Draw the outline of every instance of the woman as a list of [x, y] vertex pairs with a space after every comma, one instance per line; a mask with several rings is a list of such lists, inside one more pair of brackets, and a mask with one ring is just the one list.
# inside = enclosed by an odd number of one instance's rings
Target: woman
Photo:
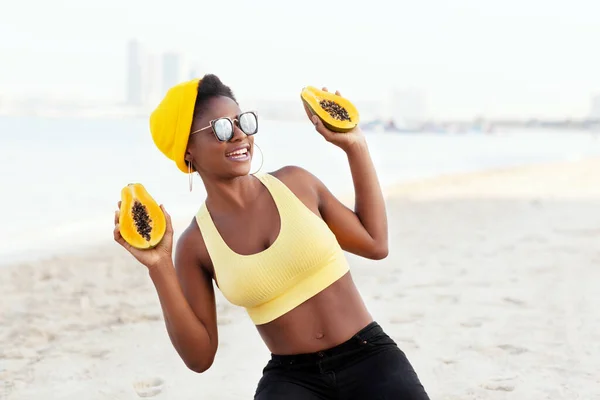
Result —
[[331, 132], [305, 108], [317, 131], [328, 141], [346, 152], [355, 185], [356, 203], [354, 212], [336, 199], [322, 182], [302, 168], [291, 166], [256, 176], [250, 173], [258, 122], [256, 114], [241, 110], [231, 90], [214, 75], [206, 75], [201, 79], [182, 83], [170, 89], [150, 118], [150, 128], [155, 145], [185, 173], [198, 172], [208, 194], [195, 217], [179, 238], [172, 261], [173, 231], [169, 215], [167, 232], [159, 247], [141, 252], [128, 245], [120, 235], [116, 213], [114, 238], [146, 267], [158, 293], [167, 329], [173, 345], [188, 368], [199, 373], [206, 371], [212, 364], [218, 347], [218, 338], [213, 280], [229, 301], [245, 308], [272, 355], [254, 392], [257, 399], [426, 399], [427, 395], [405, 355], [369, 314], [352, 279], [343, 250], [371, 259], [382, 259], [388, 255], [387, 221], [384, 201], [366, 141], [359, 129], [343, 134]]

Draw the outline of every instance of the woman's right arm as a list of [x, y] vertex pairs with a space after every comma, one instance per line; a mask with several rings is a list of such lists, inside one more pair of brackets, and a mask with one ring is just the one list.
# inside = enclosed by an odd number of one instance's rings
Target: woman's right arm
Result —
[[216, 302], [211, 278], [201, 266], [197, 256], [197, 242], [193, 240], [194, 233], [188, 229], [182, 235], [178, 241], [175, 253], [175, 263], [167, 260], [149, 268], [149, 274], [156, 288], [163, 313], [167, 330], [172, 343], [178, 353], [188, 368], [199, 373], [206, 371], [212, 365], [218, 346], [218, 333], [216, 319]]
[[[173, 237], [173, 228], [170, 216], [161, 204], [161, 208], [165, 215], [167, 224], [165, 235], [159, 244], [154, 249], [142, 250], [134, 248], [126, 242], [120, 234], [119, 221], [119, 209], [115, 213], [114, 239], [140, 262], [147, 267], [157, 292], [163, 313], [166, 326], [171, 342], [188, 368], [199, 373], [206, 371], [212, 365], [218, 346], [218, 339], [216, 317], [216, 302], [211, 277], [202, 266], [198, 254], [198, 241], [202, 240], [199, 231], [188, 228], [181, 236], [177, 244], [175, 262], [172, 257]], [[120, 209], [121, 203], [119, 201], [116, 208]]]

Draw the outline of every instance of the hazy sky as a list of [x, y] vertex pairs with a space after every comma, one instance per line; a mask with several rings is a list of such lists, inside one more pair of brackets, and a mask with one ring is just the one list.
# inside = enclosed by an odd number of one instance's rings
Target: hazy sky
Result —
[[182, 52], [205, 71], [218, 74], [242, 98], [270, 98], [295, 99], [304, 85], [325, 85], [355, 99], [384, 98], [392, 88], [417, 88], [427, 95], [428, 112], [433, 116], [471, 117], [475, 114], [521, 116], [581, 116], [588, 112], [591, 94], [600, 93], [600, 0], [453, 0], [285, 1], [279, 0], [231, 1], [67, 0], [0, 0], [0, 96], [41, 95], [51, 97], [121, 100], [125, 97], [126, 43], [131, 38], [137, 38], [151, 51], [173, 50]]

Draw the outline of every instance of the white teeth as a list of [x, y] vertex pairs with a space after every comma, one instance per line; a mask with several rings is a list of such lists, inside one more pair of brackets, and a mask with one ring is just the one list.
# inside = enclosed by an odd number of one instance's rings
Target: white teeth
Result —
[[237, 150], [233, 152], [227, 153], [226, 156], [230, 157], [241, 156], [246, 155], [248, 151], [245, 147], [244, 149]]

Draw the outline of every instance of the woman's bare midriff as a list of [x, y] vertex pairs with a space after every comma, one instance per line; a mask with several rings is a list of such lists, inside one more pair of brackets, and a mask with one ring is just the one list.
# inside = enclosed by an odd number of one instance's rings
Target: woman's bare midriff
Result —
[[266, 324], [257, 326], [258, 331], [271, 353], [280, 355], [310, 353], [328, 349], [344, 342], [349, 339], [357, 332], [371, 322], [372, 318], [365, 305], [352, 279], [351, 274], [347, 274], [318, 294], [284, 315], [273, 321]]

